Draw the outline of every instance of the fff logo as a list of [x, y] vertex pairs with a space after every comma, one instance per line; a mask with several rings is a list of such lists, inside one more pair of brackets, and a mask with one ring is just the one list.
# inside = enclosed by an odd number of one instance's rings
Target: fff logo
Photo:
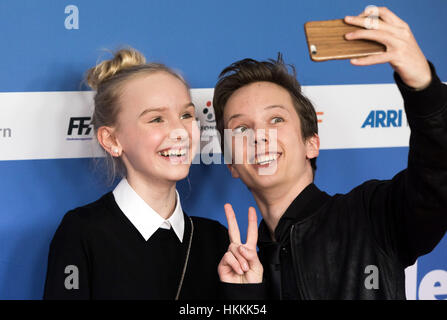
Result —
[[69, 123], [67, 135], [73, 135], [73, 132], [78, 135], [89, 135], [91, 131], [92, 127], [92, 126], [90, 122], [91, 121], [91, 117], [71, 117]]

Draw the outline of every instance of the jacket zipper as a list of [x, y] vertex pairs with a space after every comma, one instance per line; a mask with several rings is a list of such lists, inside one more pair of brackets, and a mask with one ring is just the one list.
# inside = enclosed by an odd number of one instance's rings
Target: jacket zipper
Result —
[[290, 230], [290, 238], [291, 244], [292, 260], [293, 266], [296, 276], [296, 283], [300, 294], [303, 300], [309, 300], [309, 297], [305, 289], [304, 285], [304, 281], [301, 273], [300, 272], [301, 267], [299, 269], [298, 266], [299, 261], [295, 251], [295, 244], [293, 235], [293, 231], [295, 226], [293, 224]]

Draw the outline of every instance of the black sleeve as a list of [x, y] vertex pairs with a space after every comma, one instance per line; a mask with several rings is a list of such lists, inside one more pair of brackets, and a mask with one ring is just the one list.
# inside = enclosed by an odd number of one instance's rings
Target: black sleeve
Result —
[[429, 62], [432, 74], [432, 81], [427, 88], [417, 91], [405, 85], [398, 74], [394, 73], [395, 80], [404, 100], [404, 106], [411, 131], [409, 147], [408, 165], [406, 169], [399, 173], [391, 181], [379, 181], [369, 184], [365, 197], [368, 215], [379, 243], [388, 254], [395, 256], [406, 266], [413, 264], [418, 257], [430, 252], [444, 236], [447, 228], [447, 86], [440, 81], [433, 65]]
[[48, 264], [44, 293], [44, 299], [58, 300], [79, 299], [90, 299], [89, 274], [89, 261], [86, 242], [84, 234], [84, 222], [76, 211], [70, 211], [64, 217], [54, 236], [50, 245]]
[[222, 299], [227, 300], [263, 300], [267, 299], [266, 283], [264, 282], [257, 284], [237, 284], [221, 282], [220, 285], [221, 289]]

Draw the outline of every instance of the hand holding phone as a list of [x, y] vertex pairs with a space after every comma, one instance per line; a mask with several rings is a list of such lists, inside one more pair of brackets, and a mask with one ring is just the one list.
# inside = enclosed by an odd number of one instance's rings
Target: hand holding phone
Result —
[[360, 15], [351, 17], [347, 16], [342, 20], [332, 20], [324, 22], [310, 22], [305, 26], [309, 49], [312, 60], [321, 61], [332, 59], [342, 59], [355, 58], [350, 61], [352, 65], [361, 66], [388, 63], [401, 78], [406, 85], [415, 89], [421, 90], [427, 87], [431, 82], [432, 77], [429, 63], [420, 48], [408, 24], [387, 8], [383, 7], [368, 6]]

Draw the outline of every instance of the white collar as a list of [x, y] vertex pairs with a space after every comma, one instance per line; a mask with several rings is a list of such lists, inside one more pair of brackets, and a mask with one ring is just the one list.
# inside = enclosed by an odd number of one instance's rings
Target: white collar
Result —
[[142, 199], [129, 184], [126, 178], [123, 178], [113, 191], [114, 198], [117, 204], [122, 211], [141, 234], [146, 241], [160, 228], [166, 229], [170, 229], [172, 226], [175, 233], [181, 242], [183, 241], [184, 225], [184, 217], [178, 193], [176, 189], [176, 206], [174, 212], [169, 218], [165, 220]]

